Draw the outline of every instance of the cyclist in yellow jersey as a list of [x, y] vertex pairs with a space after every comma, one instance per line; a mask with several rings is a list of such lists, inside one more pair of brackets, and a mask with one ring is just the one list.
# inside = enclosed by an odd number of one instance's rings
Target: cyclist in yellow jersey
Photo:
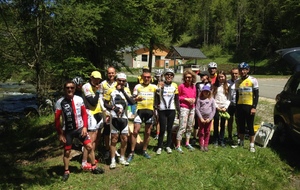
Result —
[[137, 84], [134, 88], [133, 92], [133, 96], [135, 100], [137, 103], [137, 108], [136, 115], [134, 119], [134, 129], [132, 133], [131, 134], [131, 152], [128, 157], [128, 162], [132, 161], [137, 140], [137, 136], [140, 130], [141, 125], [144, 121], [145, 125], [144, 141], [143, 146], [143, 156], [146, 158], [151, 159], [150, 155], [146, 152], [150, 139], [151, 128], [153, 123], [154, 103], [154, 96], [157, 88], [156, 85], [150, 84], [151, 79], [151, 75], [150, 71], [144, 71], [142, 75], [143, 80], [143, 84]]
[[[102, 110], [100, 104], [100, 97], [99, 99], [100, 91], [100, 82], [102, 78], [101, 73], [98, 71], [93, 71], [90, 76], [90, 81], [82, 86], [83, 97], [84, 103], [86, 107], [88, 115], [88, 132], [92, 141], [93, 149], [94, 151], [96, 148], [96, 141], [98, 133], [99, 128], [102, 121]], [[89, 165], [87, 162], [87, 152], [84, 148], [82, 164], [82, 169], [89, 169]]]
[[244, 146], [244, 139], [246, 124], [249, 131], [250, 141], [250, 149], [249, 147], [250, 152], [255, 152], [254, 141], [254, 119], [256, 111], [256, 107], [258, 103], [259, 95], [259, 88], [258, 84], [257, 79], [253, 77], [248, 75], [250, 68], [248, 64], [244, 62], [242, 62], [241, 64], [240, 62], [238, 69], [239, 69], [240, 79], [237, 80], [236, 83], [235, 87], [236, 91], [236, 104], [238, 123], [239, 128], [240, 146]]
[[109, 125], [110, 114], [106, 109], [103, 104], [105, 94], [106, 94], [109, 89], [114, 88], [117, 84], [116, 79], [115, 81], [116, 73], [115, 68], [113, 67], [108, 67], [107, 70], [107, 79], [101, 82], [100, 85], [100, 99], [103, 100], [103, 101], [100, 101], [100, 104], [103, 110], [103, 119], [104, 121], [103, 128], [104, 126], [102, 134], [104, 138], [104, 143], [105, 149], [104, 158], [105, 160], [109, 159], [110, 154], [109, 149], [110, 151], [110, 141], [109, 143], [110, 137], [110, 123]]

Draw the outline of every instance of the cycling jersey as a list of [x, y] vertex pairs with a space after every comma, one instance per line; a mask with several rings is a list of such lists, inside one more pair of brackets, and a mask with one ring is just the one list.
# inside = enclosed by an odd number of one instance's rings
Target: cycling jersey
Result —
[[235, 106], [236, 104], [236, 97], [235, 84], [235, 80], [234, 82], [231, 78], [230, 80], [227, 80], [228, 86], [228, 100], [230, 100], [230, 105], [231, 105]]
[[60, 116], [62, 115], [63, 126], [62, 130], [65, 131], [69, 131], [83, 127], [87, 127], [87, 113], [84, 104], [83, 100], [81, 97], [74, 95], [75, 96], [71, 99], [70, 99], [63, 97], [59, 99], [56, 103], [55, 108], [56, 108], [55, 115], [55, 126], [59, 134], [61, 134], [61, 129]]
[[134, 88], [133, 92], [133, 96], [142, 96], [143, 98], [143, 100], [137, 102], [137, 109], [145, 109], [154, 110], [154, 97], [157, 87], [156, 85], [150, 84], [146, 86], [143, 84], [137, 84]]
[[175, 94], [178, 94], [178, 87], [176, 83], [172, 82], [173, 83], [167, 84], [165, 83], [163, 88], [162, 88], [160, 93], [161, 95], [160, 99], [159, 110], [175, 110], [175, 106], [174, 102]]
[[[104, 93], [104, 98], [105, 100], [110, 102], [110, 105], [114, 106], [119, 107], [119, 109], [123, 110], [121, 117], [122, 118], [127, 118], [126, 113], [128, 103], [124, 94], [120, 91], [116, 89], [116, 87], [109, 89], [105, 95]], [[120, 118], [120, 116], [113, 110], [111, 110], [111, 116], [114, 118]], [[130, 89], [126, 87], [124, 87], [124, 90], [126, 94], [130, 97], [131, 95]]]
[[96, 96], [100, 97], [99, 96], [99, 92], [97, 92], [97, 88], [92, 86], [90, 83], [87, 83], [83, 85], [82, 88], [84, 96], [83, 95], [84, 102], [86, 106], [86, 108], [90, 110], [90, 113], [94, 115], [94, 114], [101, 113], [102, 111], [100, 104], [100, 98], [98, 98], [97, 103], [96, 105], [91, 105], [87, 99], [87, 98], [91, 97], [94, 98]]
[[104, 98], [104, 96], [110, 88], [112, 88], [116, 86], [117, 84], [117, 82], [115, 81], [110, 84], [109, 81], [105, 80], [101, 82], [100, 85], [100, 93]]
[[253, 101], [253, 96], [254, 96], [253, 92], [254, 90], [258, 90], [259, 86], [258, 87], [258, 82], [256, 78], [249, 76], [245, 79], [238, 79], [236, 83], [235, 88], [238, 92], [238, 100], [237, 104], [241, 104], [250, 105], [252, 106], [254, 102]]

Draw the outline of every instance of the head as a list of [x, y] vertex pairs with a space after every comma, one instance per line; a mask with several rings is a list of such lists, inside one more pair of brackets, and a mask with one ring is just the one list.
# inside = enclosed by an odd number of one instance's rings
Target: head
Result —
[[174, 77], [174, 73], [173, 69], [166, 69], [164, 73], [165, 81], [167, 83], [171, 83], [172, 82]]
[[231, 75], [231, 79], [234, 81], [238, 79], [239, 75], [239, 70], [237, 68], [233, 68], [233, 70], [232, 68], [230, 73]]
[[239, 71], [239, 76], [240, 74], [241, 78], [246, 78], [247, 77], [250, 70], [250, 67], [248, 63], [244, 62], [243, 62], [241, 63], [240, 63], [238, 67]]
[[208, 83], [210, 81], [209, 74], [207, 71], [204, 71], [199, 73], [200, 78], [203, 83]]
[[98, 71], [93, 71], [90, 76], [90, 81], [93, 86], [95, 86], [99, 84], [100, 84], [101, 80], [102, 80], [102, 76], [100, 72]]
[[84, 80], [80, 77], [77, 76], [71, 80], [75, 83], [76, 87], [77, 90], [81, 90], [82, 86], [84, 82]]
[[215, 75], [217, 71], [217, 63], [213, 62], [210, 62], [208, 65], [208, 71], [210, 75]]
[[116, 77], [117, 85], [121, 85], [119, 86], [124, 87], [127, 81], [126, 82], [127, 78], [127, 77], [125, 73], [118, 73]]
[[211, 96], [211, 91], [210, 86], [206, 85], [204, 85], [201, 90], [201, 92], [200, 96], [207, 98], [210, 98]]
[[65, 97], [70, 99], [73, 98], [75, 91], [76, 84], [71, 80], [69, 80], [65, 82], [64, 87], [64, 91]]
[[214, 83], [213, 88], [213, 92], [214, 96], [216, 95], [217, 91], [216, 89], [221, 85], [223, 84], [224, 92], [227, 97], [228, 93], [228, 85], [226, 85], [227, 81], [227, 79], [225, 71], [221, 71], [223, 70], [219, 71], [218, 70], [216, 82]]
[[114, 67], [111, 66], [107, 68], [107, 75], [108, 81], [114, 82], [113, 81], [115, 80], [116, 72]]
[[197, 77], [195, 73], [190, 69], [186, 69], [183, 74], [183, 79], [181, 79], [185, 82], [184, 83], [192, 84], [195, 83], [197, 79], [196, 77]]
[[143, 84], [145, 85], [149, 85], [151, 81], [151, 74], [149, 70], [147, 70], [142, 73]]

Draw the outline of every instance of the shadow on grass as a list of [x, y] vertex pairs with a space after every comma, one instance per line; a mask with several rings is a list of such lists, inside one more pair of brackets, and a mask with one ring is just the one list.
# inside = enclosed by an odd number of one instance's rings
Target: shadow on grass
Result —
[[290, 166], [295, 169], [295, 170], [300, 171], [300, 161], [299, 163], [300, 158], [299, 145], [295, 144], [297, 143], [288, 142], [283, 144], [277, 145], [279, 144], [273, 145], [271, 145], [272, 150], [276, 152], [279, 156], [281, 160], [285, 162]]
[[[35, 184], [44, 185], [48, 185], [59, 179], [63, 172], [62, 167], [49, 167], [43, 164], [43, 160], [61, 155], [61, 147], [58, 145], [57, 136], [52, 132], [55, 131], [52, 123], [44, 126], [33, 127], [28, 120], [21, 120], [19, 121], [12, 121], [11, 126], [5, 130], [0, 131], [0, 139], [1, 137], [0, 148], [1, 152], [0, 157], [0, 175], [2, 176], [0, 179], [0, 189], [23, 189], [31, 186]], [[75, 171], [76, 171], [76, 168], [71, 168]]]

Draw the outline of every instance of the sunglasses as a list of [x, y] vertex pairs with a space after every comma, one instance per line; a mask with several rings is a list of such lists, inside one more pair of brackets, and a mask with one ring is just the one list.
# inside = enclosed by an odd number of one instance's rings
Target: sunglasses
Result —
[[69, 89], [75, 89], [75, 87], [71, 87], [67, 86], [64, 88]]
[[119, 82], [121, 82], [125, 83], [126, 81], [127, 80], [122, 80], [118, 79]]
[[144, 78], [148, 78], [148, 79], [152, 77], [150, 76], [143, 76]]
[[169, 76], [175, 76], [171, 73], [167, 73], [164, 75]]

